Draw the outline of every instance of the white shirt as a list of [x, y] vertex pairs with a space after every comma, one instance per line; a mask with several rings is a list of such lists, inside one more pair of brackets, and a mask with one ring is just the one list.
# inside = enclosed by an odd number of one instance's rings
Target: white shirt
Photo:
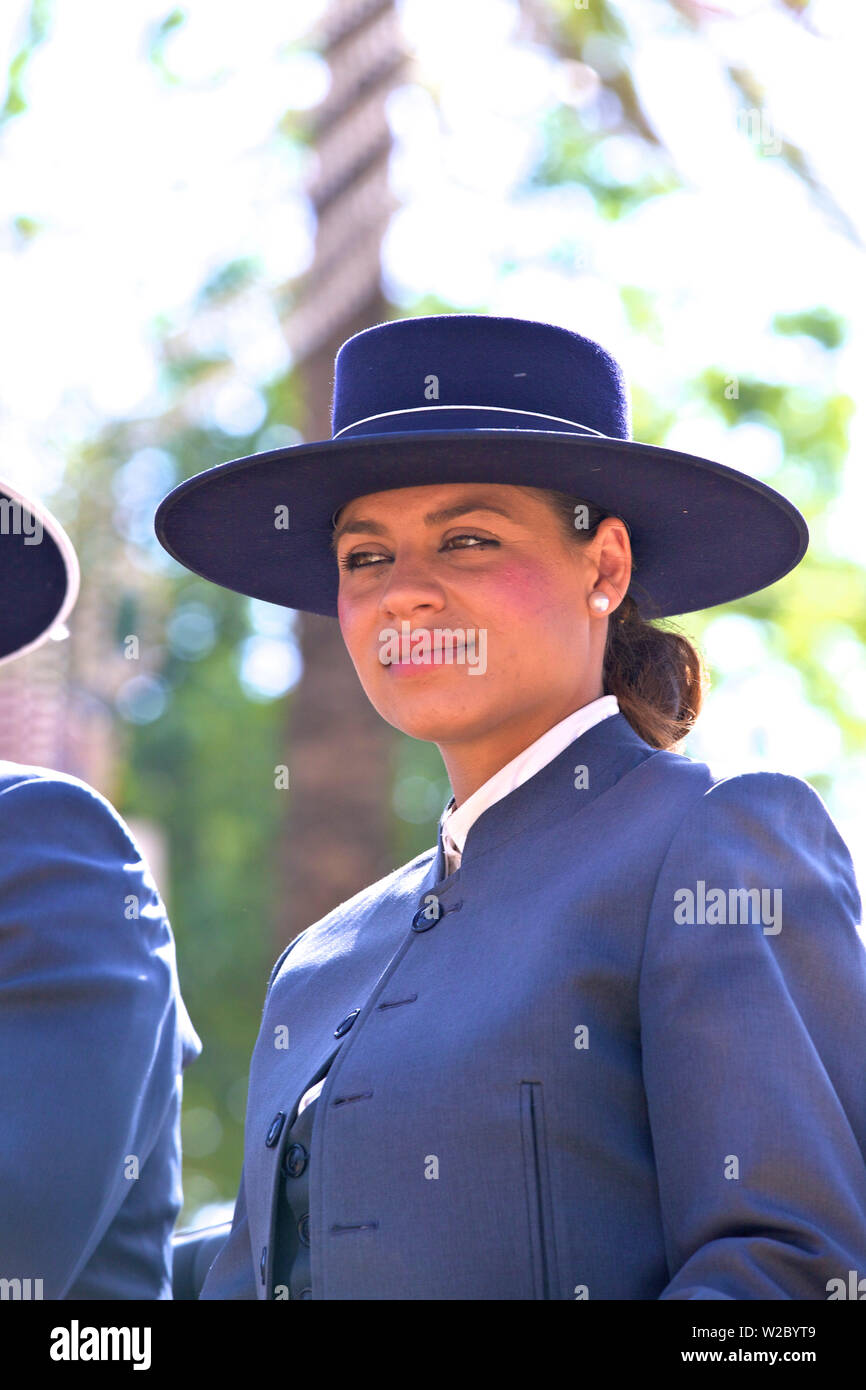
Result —
[[[483, 811], [526, 781], [552, 760], [566, 747], [594, 725], [620, 711], [616, 696], [609, 695], [600, 697], [575, 711], [543, 734], [478, 788], [461, 806], [452, 808], [442, 820], [443, 845], [446, 859], [446, 873], [451, 874], [460, 864], [469, 828]], [[305, 1092], [299, 1104], [298, 1115], [319, 1095], [327, 1078], [323, 1078]]]
[[594, 725], [620, 712], [616, 696], [608, 695], [600, 697], [577, 710], [549, 729], [472, 793], [461, 806], [452, 808], [442, 820], [443, 847], [445, 851], [447, 874], [453, 872], [460, 864], [465, 841], [471, 826], [483, 811], [526, 781], [551, 761], [567, 746]]

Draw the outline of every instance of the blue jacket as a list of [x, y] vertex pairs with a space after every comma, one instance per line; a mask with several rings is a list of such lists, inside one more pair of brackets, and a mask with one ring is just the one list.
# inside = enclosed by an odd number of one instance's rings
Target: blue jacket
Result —
[[179, 1125], [183, 1068], [202, 1051], [178, 989], [173, 937], [155, 884], [127, 827], [104, 798], [79, 780], [61, 773], [0, 761], [0, 1272], [5, 1297], [60, 1299], [171, 1299], [172, 1231], [182, 1203]]
[[[302, 931], [274, 966], [251, 1068], [243, 1167], [231, 1234], [209, 1271], [202, 1298], [272, 1298], [272, 1249], [283, 1147], [300, 1096], [338, 1048], [318, 1102], [309, 1163], [312, 1297], [326, 1299], [825, 1299], [830, 1280], [866, 1273], [866, 954], [857, 930], [860, 903], [851, 859], [819, 796], [799, 778], [767, 772], [715, 779], [706, 765], [647, 745], [620, 713], [589, 729], [535, 775], [482, 813], [468, 833], [460, 869], [446, 877], [440, 843]], [[357, 1008], [354, 1025], [337, 1041], [334, 1030]]]

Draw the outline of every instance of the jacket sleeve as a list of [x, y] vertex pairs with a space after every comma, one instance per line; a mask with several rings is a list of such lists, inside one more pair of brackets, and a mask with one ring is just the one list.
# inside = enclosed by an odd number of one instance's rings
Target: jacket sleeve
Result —
[[[644, 1081], [657, 1168], [669, 1277], [661, 1299], [827, 1299], [831, 1280], [848, 1280], [850, 1270], [866, 1273], [866, 950], [858, 934], [860, 900], [850, 855], [817, 793], [798, 777], [756, 772], [718, 782], [689, 810], [670, 846], [656, 884], [647, 931], [639, 992]], [[759, 890], [746, 910], [742, 890]]]
[[[0, 784], [0, 1204], [0, 1278], [42, 1279], [44, 1298], [64, 1298], [117, 1215], [157, 1141], [176, 1094], [181, 1068], [202, 1050], [177, 990], [174, 942], [154, 881], [125, 825], [103, 798], [83, 783], [24, 768], [24, 777]], [[154, 1287], [160, 1288], [168, 1253], [163, 1247], [169, 1207], [180, 1191], [178, 1172], [159, 1206], [159, 1239], [141, 1243], [152, 1250]]]

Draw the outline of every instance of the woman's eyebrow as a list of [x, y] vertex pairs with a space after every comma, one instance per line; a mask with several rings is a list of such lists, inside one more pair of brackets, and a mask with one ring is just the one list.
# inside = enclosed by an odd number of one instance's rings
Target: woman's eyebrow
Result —
[[[428, 525], [436, 525], [467, 513], [482, 511], [496, 513], [510, 520], [513, 519], [511, 512], [484, 499], [470, 498], [462, 502], [426, 514], [423, 521]], [[341, 526], [332, 534], [331, 543], [332, 550], [336, 550], [339, 542], [343, 535], [353, 533], [362, 533], [386, 535], [388, 531], [387, 527], [371, 519], [358, 518]]]

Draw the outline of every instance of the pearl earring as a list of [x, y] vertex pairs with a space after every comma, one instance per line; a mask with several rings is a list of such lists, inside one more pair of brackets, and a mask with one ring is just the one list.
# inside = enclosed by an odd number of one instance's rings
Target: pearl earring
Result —
[[599, 591], [595, 591], [589, 595], [588, 603], [589, 607], [594, 611], [598, 613], [602, 613], [606, 612], [610, 605], [610, 600], [607, 595]]

